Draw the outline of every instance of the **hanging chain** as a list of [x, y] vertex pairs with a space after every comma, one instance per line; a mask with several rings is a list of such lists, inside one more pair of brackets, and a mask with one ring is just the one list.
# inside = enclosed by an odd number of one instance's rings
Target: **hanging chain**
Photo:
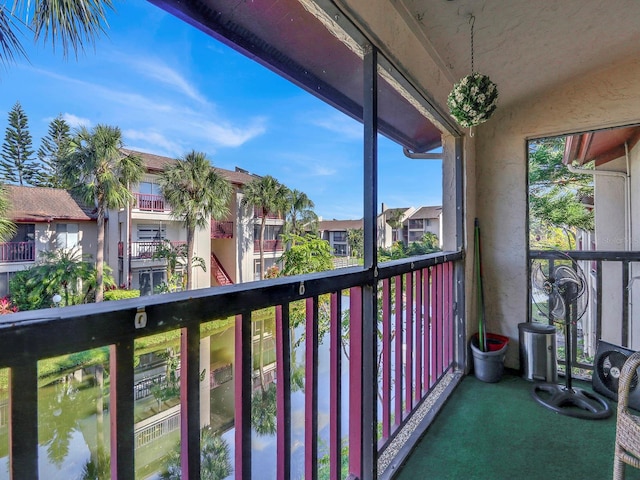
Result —
[[470, 15], [469, 22], [471, 26], [471, 72], [473, 75], [474, 71], [474, 31], [475, 17], [474, 15]]

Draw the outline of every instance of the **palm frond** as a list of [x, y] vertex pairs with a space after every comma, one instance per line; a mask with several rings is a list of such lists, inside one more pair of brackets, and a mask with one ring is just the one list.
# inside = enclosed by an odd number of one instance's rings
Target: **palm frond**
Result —
[[16, 2], [16, 6], [25, 13], [25, 17], [30, 19], [30, 25], [33, 30], [36, 41], [43, 37], [45, 44], [50, 38], [54, 51], [58, 43], [62, 44], [63, 56], [67, 56], [71, 49], [77, 57], [78, 51], [83, 51], [85, 44], [94, 45], [96, 39], [100, 34], [105, 33], [108, 26], [106, 15], [107, 9], [113, 9], [113, 2], [109, 0], [36, 0], [34, 7], [33, 15], [30, 15], [31, 0], [20, 0]]
[[13, 17], [6, 7], [5, 5], [0, 5], [0, 64], [6, 67], [11, 63], [13, 63], [18, 55], [26, 58], [26, 53], [15, 32], [17, 29], [13, 23]]

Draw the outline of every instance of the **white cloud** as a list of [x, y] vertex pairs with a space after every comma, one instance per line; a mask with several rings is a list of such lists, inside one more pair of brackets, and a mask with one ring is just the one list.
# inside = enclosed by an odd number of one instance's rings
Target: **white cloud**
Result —
[[73, 114], [66, 112], [62, 114], [62, 117], [66, 122], [72, 129], [82, 127], [91, 128], [92, 123], [89, 119], [77, 116]]
[[265, 133], [266, 132], [265, 119], [261, 118], [257, 118], [244, 128], [222, 123], [206, 122], [197, 126], [201, 131], [202, 136], [221, 146], [230, 147], [238, 147], [250, 140]]
[[[150, 153], [159, 154], [165, 154], [174, 157], [182, 154], [183, 147], [176, 142], [170, 140], [160, 133], [156, 131], [147, 130], [147, 131], [128, 129], [123, 132], [123, 137], [126, 145], [134, 150], [139, 150], [141, 149]], [[130, 146], [134, 142], [141, 142], [148, 145], [147, 147], [139, 147], [135, 148]]]
[[332, 176], [336, 174], [338, 170], [331, 168], [329, 168], [325, 166], [318, 164], [316, 164], [311, 166], [310, 171], [311, 175], [316, 176]]
[[316, 126], [338, 134], [349, 140], [357, 140], [361, 141], [363, 137], [363, 125], [342, 113], [334, 112], [329, 115], [323, 112], [322, 114], [314, 115], [310, 116], [312, 124]]
[[[175, 151], [177, 143], [165, 140], [169, 138], [181, 138], [183, 142], [196, 140], [198, 143], [226, 147], [238, 147], [250, 140], [266, 132], [266, 117], [256, 117], [245, 122], [240, 126], [232, 123], [207, 108], [197, 111], [178, 103], [171, 103], [164, 98], [158, 100], [132, 90], [126, 91], [41, 70], [39, 72], [65, 83], [73, 85], [75, 89], [81, 92], [94, 103], [103, 104], [102, 117], [106, 123], [114, 123], [125, 127], [128, 122], [132, 132], [146, 132], [147, 136], [150, 131], [165, 138], [164, 143], [168, 149], [171, 143], [171, 151]], [[88, 121], [77, 117], [79, 123]]]
[[199, 92], [197, 88], [186, 79], [176, 70], [170, 67], [161, 61], [148, 59], [142, 63], [137, 57], [129, 62], [133, 67], [144, 75], [148, 77], [161, 82], [184, 94], [190, 98], [202, 104], [208, 103], [205, 97]]

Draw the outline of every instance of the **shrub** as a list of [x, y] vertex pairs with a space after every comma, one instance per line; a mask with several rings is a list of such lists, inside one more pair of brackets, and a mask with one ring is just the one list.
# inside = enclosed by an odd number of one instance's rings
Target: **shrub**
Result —
[[115, 300], [119, 300], [132, 298], [136, 298], [140, 296], [140, 290], [117, 289], [113, 289], [104, 292], [104, 300], [106, 301]]

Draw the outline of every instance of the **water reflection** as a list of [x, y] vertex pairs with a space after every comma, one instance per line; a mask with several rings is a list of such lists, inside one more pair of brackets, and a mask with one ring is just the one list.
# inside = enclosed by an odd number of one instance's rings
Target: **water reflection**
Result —
[[[201, 430], [200, 442], [201, 464], [201, 480], [222, 480], [231, 475], [233, 469], [231, 461], [230, 447], [227, 441], [207, 426]], [[167, 460], [167, 464], [166, 471], [161, 474], [160, 478], [164, 480], [177, 480], [181, 479], [180, 449], [178, 444]]]

